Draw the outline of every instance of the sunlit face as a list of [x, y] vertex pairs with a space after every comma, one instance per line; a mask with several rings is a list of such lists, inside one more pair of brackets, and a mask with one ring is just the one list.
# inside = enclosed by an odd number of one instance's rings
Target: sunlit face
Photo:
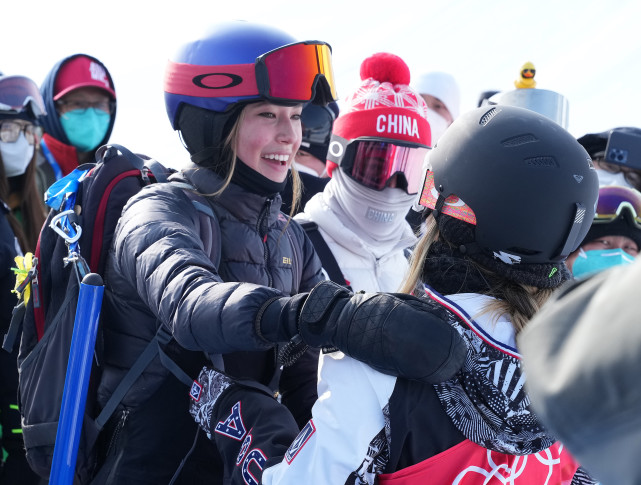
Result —
[[426, 103], [428, 108], [442, 116], [447, 122], [448, 126], [453, 123], [453, 118], [450, 112], [444, 103], [439, 99], [435, 97], [428, 94], [421, 94]]
[[[597, 250], [622, 249], [628, 254], [634, 257], [638, 256], [639, 248], [634, 240], [626, 236], [616, 235], [618, 236], [604, 236], [593, 240], [581, 246], [584, 251]], [[566, 264], [570, 271], [579, 253], [578, 249], [567, 258]]]
[[240, 160], [257, 172], [275, 182], [283, 182], [287, 176], [288, 171], [300, 146], [302, 134], [301, 120], [302, 104], [291, 107], [278, 105], [267, 102], [251, 103], [244, 108], [241, 121], [238, 128], [237, 145], [237, 155]]

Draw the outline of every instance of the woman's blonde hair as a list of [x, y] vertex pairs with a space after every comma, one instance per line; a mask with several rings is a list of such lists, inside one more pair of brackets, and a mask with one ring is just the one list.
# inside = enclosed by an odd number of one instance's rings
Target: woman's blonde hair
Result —
[[[221, 159], [216, 166], [221, 167], [227, 166], [227, 169], [220, 171], [226, 173], [224, 181], [221, 187], [213, 193], [204, 195], [215, 197], [223, 193], [231, 182], [237, 163], [237, 154], [238, 150], [237, 143], [240, 126], [245, 117], [245, 109], [243, 109], [239, 115], [232, 128], [224, 141]], [[292, 183], [292, 202], [289, 215], [291, 219], [297, 212], [301, 197], [302, 191], [302, 183], [299, 175], [293, 163], [291, 167]]]
[[[521, 331], [554, 291], [554, 287], [544, 289], [518, 283], [507, 279], [489, 270], [468, 257], [464, 256], [466, 263], [483, 275], [487, 276], [486, 280], [492, 282], [487, 291], [481, 292], [496, 298], [484, 308], [479, 315], [489, 313], [493, 314], [496, 318], [505, 314], [509, 315], [512, 323], [517, 333]], [[400, 291], [406, 293], [413, 293], [423, 285], [423, 277], [424, 263], [431, 245], [438, 239], [440, 234], [436, 220], [431, 214], [426, 221], [426, 230], [413, 251], [407, 276]]]

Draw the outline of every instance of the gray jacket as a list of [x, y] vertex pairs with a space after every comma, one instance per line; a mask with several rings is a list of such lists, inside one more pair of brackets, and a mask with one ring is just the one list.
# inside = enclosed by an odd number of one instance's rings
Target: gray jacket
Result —
[[542, 308], [519, 336], [518, 341], [528, 379], [526, 383], [535, 410], [544, 423], [592, 476], [605, 484], [634, 485], [641, 483], [641, 463], [639, 459], [641, 447], [641, 386], [639, 376], [641, 365], [641, 329], [638, 306], [641, 260], [639, 258], [629, 266], [619, 266], [567, 285], [558, 291]]

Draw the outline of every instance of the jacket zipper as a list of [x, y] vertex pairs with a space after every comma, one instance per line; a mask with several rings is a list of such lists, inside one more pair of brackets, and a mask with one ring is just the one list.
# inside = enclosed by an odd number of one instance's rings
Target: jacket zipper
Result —
[[269, 268], [269, 248], [267, 244], [267, 240], [269, 225], [269, 216], [273, 199], [267, 198], [257, 222], [257, 230], [262, 241], [264, 249], [264, 258], [265, 268], [268, 278], [268, 285], [266, 286], [272, 287], [273, 281], [273, 277]]
[[119, 421], [112, 435], [106, 456], [109, 456], [113, 448], [117, 443], [119, 437], [125, 425], [130, 411], [128, 409], [124, 409], [121, 414]]

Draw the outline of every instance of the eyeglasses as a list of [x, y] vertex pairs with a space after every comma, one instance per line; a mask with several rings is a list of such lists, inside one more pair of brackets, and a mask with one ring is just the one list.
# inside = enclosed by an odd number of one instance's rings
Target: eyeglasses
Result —
[[613, 174], [623, 173], [624, 178], [630, 185], [634, 186], [637, 190], [641, 190], [641, 172], [614, 163], [606, 162], [603, 157], [598, 157], [593, 159], [593, 163], [599, 168]]
[[24, 124], [12, 121], [0, 121], [0, 141], [7, 143], [13, 143], [17, 141], [21, 133], [24, 133], [28, 143], [31, 145], [35, 145], [39, 140], [41, 133], [39, 128], [30, 123]]
[[328, 153], [328, 160], [338, 164], [352, 179], [369, 188], [376, 190], [383, 190], [394, 175], [399, 175], [397, 187], [402, 188], [409, 194], [416, 194], [421, 188], [421, 179], [423, 163], [430, 148], [416, 145], [402, 145], [385, 141], [360, 138], [351, 142], [333, 134]]
[[[254, 63], [219, 66], [207, 66], [176, 63], [169, 61], [165, 78], [165, 92], [175, 94], [202, 97], [235, 97], [259, 95], [268, 101], [302, 103], [312, 101], [319, 93], [324, 104], [337, 99], [336, 90], [331, 58], [331, 47], [324, 42], [307, 41], [281, 47], [258, 56]], [[322, 78], [325, 82], [319, 83]]]
[[56, 100], [56, 105], [60, 107], [64, 107], [66, 111], [80, 111], [84, 113], [87, 109], [92, 108], [111, 114], [114, 113], [116, 106], [116, 102], [112, 100], [104, 100], [91, 102], [82, 100]]
[[636, 225], [637, 228], [641, 229], [641, 193], [631, 188], [619, 186], [606, 186], [600, 188], [597, 203], [594, 223], [606, 222], [610, 222], [620, 217], [626, 213], [629, 223]]
[[5, 76], [0, 79], [0, 111], [5, 111], [17, 114], [29, 110], [34, 119], [46, 114], [43, 100], [36, 84], [29, 78], [22, 76]]

